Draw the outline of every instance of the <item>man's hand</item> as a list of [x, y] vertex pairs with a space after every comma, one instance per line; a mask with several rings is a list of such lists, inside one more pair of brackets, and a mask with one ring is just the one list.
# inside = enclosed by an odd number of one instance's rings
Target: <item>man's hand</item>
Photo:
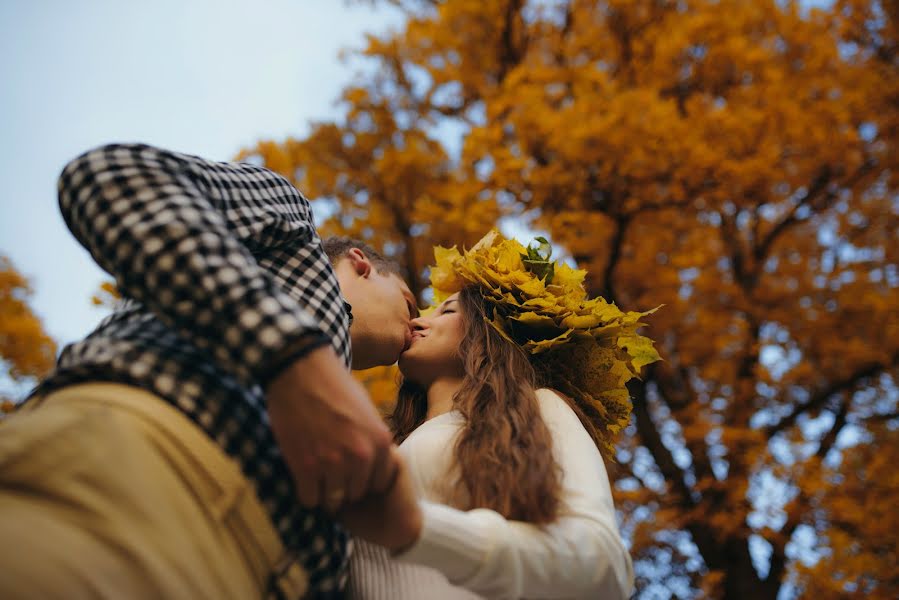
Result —
[[352, 377], [330, 346], [324, 346], [313, 351], [286, 369], [271, 382], [266, 391], [271, 428], [294, 478], [300, 503], [307, 508], [322, 507], [334, 511], [346, 502], [356, 501], [368, 494], [384, 492], [394, 480], [398, 462], [391, 451], [392, 437], [363, 386]]
[[339, 512], [338, 519], [354, 536], [385, 547], [395, 552], [408, 549], [419, 539], [423, 525], [423, 516], [412, 486], [406, 463], [394, 446], [390, 451], [400, 465], [393, 486], [385, 493], [369, 495], [358, 502], [347, 505]]

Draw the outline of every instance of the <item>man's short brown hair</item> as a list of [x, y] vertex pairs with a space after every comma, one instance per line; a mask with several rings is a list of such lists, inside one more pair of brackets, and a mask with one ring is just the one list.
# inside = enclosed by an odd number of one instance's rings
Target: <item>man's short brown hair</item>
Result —
[[350, 250], [356, 248], [363, 252], [377, 270], [379, 272], [383, 274], [393, 274], [401, 277], [401, 271], [398, 263], [392, 259], [386, 258], [379, 252], [370, 245], [360, 240], [346, 236], [330, 236], [322, 241], [323, 249], [334, 267], [341, 258], [345, 257]]

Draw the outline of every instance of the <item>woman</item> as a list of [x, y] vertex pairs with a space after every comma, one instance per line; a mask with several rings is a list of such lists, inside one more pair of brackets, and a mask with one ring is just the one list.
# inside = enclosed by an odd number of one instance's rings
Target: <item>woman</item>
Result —
[[609, 433], [628, 419], [620, 402], [624, 384], [653, 353], [649, 341], [636, 334], [640, 313], [625, 314], [600, 300], [587, 300], [581, 282], [584, 274], [550, 262], [548, 246], [527, 249], [493, 231], [468, 252], [437, 249], [438, 266], [431, 271], [436, 295], [447, 297], [429, 315], [413, 320], [413, 340], [398, 363], [405, 379], [390, 420], [412, 484], [420, 496], [425, 525], [420, 540], [396, 557], [379, 547], [358, 541], [350, 569], [350, 597], [371, 599], [440, 598], [627, 598], [632, 590], [631, 562], [617, 530], [609, 485], [600, 450], [610, 449]]

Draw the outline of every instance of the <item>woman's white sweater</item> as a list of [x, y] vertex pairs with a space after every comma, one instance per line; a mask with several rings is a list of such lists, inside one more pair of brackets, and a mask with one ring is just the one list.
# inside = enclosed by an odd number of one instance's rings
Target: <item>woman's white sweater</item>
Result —
[[544, 388], [537, 392], [543, 417], [552, 434], [554, 455], [563, 472], [561, 505], [558, 519], [545, 527], [506, 519], [490, 509], [461, 510], [449, 507], [454, 444], [464, 420], [455, 410], [430, 419], [413, 432], [399, 447], [409, 465], [412, 482], [420, 496], [424, 522], [421, 538], [405, 553], [394, 557], [381, 547], [357, 541], [351, 562], [348, 598], [370, 600], [431, 600], [485, 598], [572, 598], [609, 599], [628, 598], [633, 590], [632, 564], [618, 532], [608, 477], [600, 454], [571, 408], [555, 393]]

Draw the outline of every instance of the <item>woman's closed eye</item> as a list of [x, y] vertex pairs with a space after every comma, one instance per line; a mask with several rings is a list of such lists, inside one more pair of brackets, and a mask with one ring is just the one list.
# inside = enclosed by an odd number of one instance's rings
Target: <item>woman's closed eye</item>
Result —
[[455, 298], [449, 298], [439, 309], [439, 314], [443, 314], [452, 313], [456, 312], [455, 308], [459, 301]]

